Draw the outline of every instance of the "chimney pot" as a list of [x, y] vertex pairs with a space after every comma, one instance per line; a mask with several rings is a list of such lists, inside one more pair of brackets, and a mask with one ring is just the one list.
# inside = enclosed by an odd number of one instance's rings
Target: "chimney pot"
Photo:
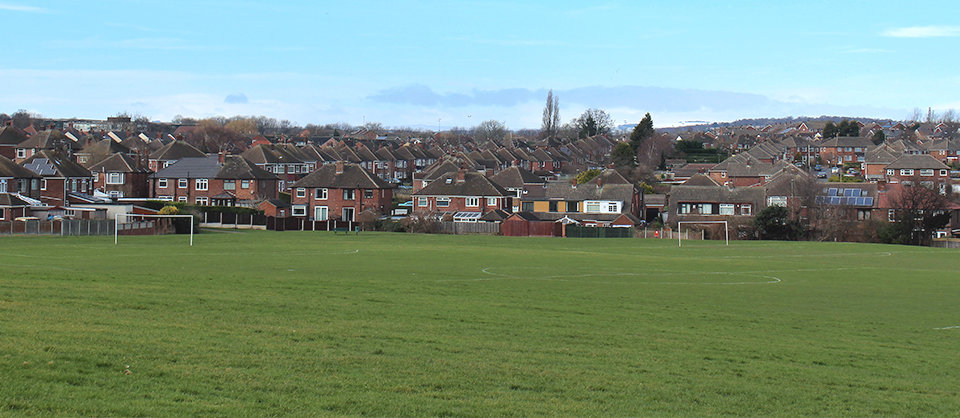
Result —
[[336, 174], [342, 174], [344, 170], [344, 164], [343, 160], [338, 160], [336, 163]]
[[457, 181], [459, 182], [463, 182], [465, 180], [466, 168], [460, 168], [458, 171], [457, 177]]

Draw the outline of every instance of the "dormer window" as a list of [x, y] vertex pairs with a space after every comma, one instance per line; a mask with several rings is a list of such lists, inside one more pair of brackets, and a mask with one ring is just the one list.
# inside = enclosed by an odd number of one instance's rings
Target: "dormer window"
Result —
[[452, 184], [452, 178], [447, 178], [445, 181], [446, 184]]

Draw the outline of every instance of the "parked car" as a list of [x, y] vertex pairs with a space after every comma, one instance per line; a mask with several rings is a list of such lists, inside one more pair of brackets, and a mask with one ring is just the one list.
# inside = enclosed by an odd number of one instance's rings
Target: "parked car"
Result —
[[815, 171], [822, 171], [822, 166], [820, 164], [816, 164], [818, 165], [814, 165], [816, 166], [814, 167]]
[[839, 174], [840, 172], [840, 168], [838, 167], [832, 167], [831, 170], [831, 174]]
[[817, 178], [827, 178], [827, 173], [824, 171], [818, 171], [817, 174]]

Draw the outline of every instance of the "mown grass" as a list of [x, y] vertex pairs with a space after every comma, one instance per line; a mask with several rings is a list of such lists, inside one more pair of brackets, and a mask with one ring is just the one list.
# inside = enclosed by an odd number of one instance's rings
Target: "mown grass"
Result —
[[868, 416], [956, 416], [960, 414], [959, 377], [960, 322], [960, 253], [954, 250], [860, 244], [737, 242], [728, 247], [709, 242], [644, 240], [554, 239], [386, 234], [335, 236], [324, 233], [203, 233], [190, 248], [185, 236], [121, 237], [119, 246], [106, 237], [0, 238], [0, 416]]

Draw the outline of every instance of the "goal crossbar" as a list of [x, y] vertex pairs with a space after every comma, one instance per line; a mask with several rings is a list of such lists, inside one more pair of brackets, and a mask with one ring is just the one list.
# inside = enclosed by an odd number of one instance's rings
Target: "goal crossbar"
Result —
[[[725, 241], [726, 245], [729, 245], [729, 236], [728, 221], [687, 221], [685, 222], [678, 222], [677, 228], [678, 232], [681, 230], [681, 226], [683, 223], [692, 224], [723, 224], [725, 232]], [[682, 246], [682, 234], [678, 234], [678, 247]]]
[[115, 219], [115, 245], [117, 245], [119, 232], [120, 218], [141, 217], [166, 218], [191, 218], [190, 225], [190, 246], [194, 245], [193, 244], [193, 235], [194, 237], [193, 220], [192, 222], [193, 215], [164, 215], [142, 214], [116, 214]]

